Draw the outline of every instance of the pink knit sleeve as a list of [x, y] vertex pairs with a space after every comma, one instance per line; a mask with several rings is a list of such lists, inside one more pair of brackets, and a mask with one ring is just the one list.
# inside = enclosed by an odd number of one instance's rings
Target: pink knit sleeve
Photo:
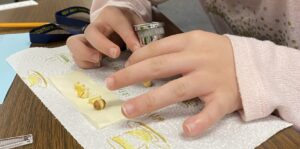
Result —
[[225, 35], [231, 39], [234, 52], [234, 54], [237, 78], [243, 105], [243, 110], [239, 112], [245, 121], [248, 121], [265, 117], [271, 114], [274, 110], [278, 110], [280, 117], [285, 120], [292, 123], [300, 130], [300, 55], [300, 51], [295, 49], [289, 48], [284, 46], [280, 46], [268, 41], [261, 41], [253, 38], [249, 38], [230, 35]]
[[152, 17], [151, 8], [151, 2], [147, 0], [93, 0], [92, 6], [91, 9], [91, 21], [92, 23], [99, 14], [103, 8], [108, 6], [112, 6], [130, 9], [131, 10], [134, 12], [141, 18], [145, 21], [147, 22], [151, 21]]

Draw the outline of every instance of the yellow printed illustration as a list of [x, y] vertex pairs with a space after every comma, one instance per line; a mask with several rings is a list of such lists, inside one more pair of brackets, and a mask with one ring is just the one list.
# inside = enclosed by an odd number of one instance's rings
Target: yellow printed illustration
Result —
[[70, 60], [72, 59], [70, 54], [68, 53], [59, 53], [61, 54], [56, 54], [56, 55], [45, 60], [48, 61], [58, 61], [64, 64], [66, 64], [72, 61]]
[[73, 72], [58, 76], [51, 76], [50, 79], [56, 88], [75, 105], [75, 108], [83, 114], [92, 124], [98, 128], [101, 128], [110, 124], [116, 122], [120, 120], [125, 119], [121, 112], [121, 107], [122, 101], [117, 98], [114, 94], [105, 87], [95, 83], [90, 77], [81, 72]]
[[30, 87], [38, 86], [41, 87], [45, 87], [43, 88], [47, 87], [48, 84], [46, 79], [42, 74], [37, 71], [32, 71], [34, 70], [30, 71], [29, 70], [27, 78], [24, 79], [27, 80], [29, 84]]
[[79, 98], [84, 98], [82, 99], [87, 98], [89, 97], [89, 90], [85, 85], [80, 83], [81, 82], [77, 82], [74, 84], [74, 88], [76, 92], [76, 93]]
[[65, 53], [62, 53], [57, 55], [59, 60], [64, 63], [68, 63], [72, 60], [69, 59], [71, 59], [70, 55]]
[[132, 121], [128, 121], [128, 126], [132, 129], [130, 130], [125, 132], [120, 135], [111, 137], [108, 141], [108, 142], [112, 147], [113, 148], [120, 149], [118, 148], [127, 149], [148, 149], [152, 148], [159, 149], [169, 149], [170, 147], [165, 137], [164, 137], [159, 133], [150, 127], [145, 124], [141, 122]]

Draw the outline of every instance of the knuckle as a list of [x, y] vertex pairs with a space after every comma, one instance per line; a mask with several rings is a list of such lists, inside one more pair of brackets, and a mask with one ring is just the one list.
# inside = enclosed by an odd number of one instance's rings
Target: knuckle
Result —
[[66, 42], [66, 43], [70, 48], [70, 44], [71, 45], [77, 41], [77, 37], [76, 36], [72, 36], [68, 38]]
[[191, 31], [187, 33], [187, 37], [189, 40], [187, 41], [196, 40], [194, 39], [202, 40], [200, 41], [207, 39], [202, 37], [207, 37], [203, 34], [206, 32], [199, 30], [194, 30], [196, 31]]
[[203, 31], [199, 30], [193, 30], [195, 31], [191, 31], [188, 33], [190, 36], [190, 37], [194, 38], [192, 37], [197, 38], [201, 37], [202, 33], [203, 35]]
[[70, 41], [66, 43], [67, 46], [71, 54], [73, 55], [75, 50], [74, 49], [74, 48], [71, 42]]
[[186, 83], [182, 81], [177, 82], [174, 86], [173, 91], [173, 92], [176, 98], [183, 98], [187, 96], [187, 87], [188, 87]]
[[83, 46], [85, 44], [81, 43], [83, 42], [79, 40], [76, 37], [70, 38], [67, 40], [67, 44], [71, 53], [72, 53], [73, 58], [77, 57], [75, 58], [82, 60], [84, 59], [87, 60], [94, 56], [94, 55], [98, 53], [92, 49], [87, 48], [89, 47]]
[[78, 43], [82, 42], [80, 41], [80, 37], [76, 35], [74, 36], [72, 36], [67, 39], [66, 44], [69, 49], [71, 53], [73, 53], [77, 47]]
[[156, 58], [150, 59], [149, 63], [150, 63], [149, 67], [150, 66], [151, 73], [153, 73], [155, 75], [159, 75], [163, 70], [164, 65], [167, 63], [167, 56], [161, 56]]
[[146, 108], [145, 106], [146, 111], [150, 111], [154, 109], [155, 109], [155, 107], [157, 103], [157, 99], [155, 95], [151, 93], [147, 93], [149, 94], [146, 94], [146, 98], [145, 102]]
[[[122, 25], [123, 22], [118, 21], [120, 20], [117, 18], [121, 18], [119, 16], [122, 16], [123, 14], [120, 8], [113, 6], [108, 6], [104, 8], [101, 12], [100, 17], [101, 15], [101, 20], [105, 20], [105, 22], [108, 22], [106, 23], [111, 24], [115, 22], [120, 22], [118, 23], [115, 25]], [[114, 14], [116, 16], [118, 16], [118, 17], [113, 17], [112, 19], [111, 15]]]
[[92, 23], [88, 25], [84, 31], [84, 35], [87, 37], [93, 33], [94, 31], [95, 33], [96, 25], [93, 23]]

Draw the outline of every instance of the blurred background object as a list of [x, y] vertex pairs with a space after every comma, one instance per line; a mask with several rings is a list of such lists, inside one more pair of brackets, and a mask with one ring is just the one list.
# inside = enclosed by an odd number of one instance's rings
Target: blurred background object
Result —
[[158, 6], [159, 10], [161, 11], [171, 20], [182, 30], [185, 32], [197, 29], [199, 29], [207, 31], [214, 32], [214, 29], [209, 20], [209, 19], [199, 3], [199, 0], [168, 0], [168, 1], [159, 5]]
[[34, 0], [0, 0], [0, 11], [11, 9], [13, 9], [17, 8], [31, 6], [39, 4]]

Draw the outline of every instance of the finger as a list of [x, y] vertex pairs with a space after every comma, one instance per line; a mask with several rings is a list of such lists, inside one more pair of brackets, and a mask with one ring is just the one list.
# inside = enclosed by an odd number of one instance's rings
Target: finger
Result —
[[133, 29], [129, 23], [124, 23], [126, 24], [119, 25], [118, 27], [112, 26], [116, 32], [116, 33], [120, 35], [121, 39], [122, 38], [129, 49], [134, 52], [135, 51], [141, 47], [139, 42], [133, 30]]
[[106, 30], [110, 30], [105, 28], [108, 28], [106, 27], [101, 23], [97, 22], [99, 23], [94, 23], [89, 25], [86, 29], [84, 35], [88, 42], [96, 49], [102, 53], [112, 58], [117, 58], [120, 54], [120, 48], [114, 43], [107, 38], [105, 34], [110, 34], [111, 32]]
[[135, 51], [140, 48], [140, 44], [134, 31], [133, 28], [132, 24], [128, 18], [129, 17], [126, 17], [122, 11], [123, 10], [117, 9], [112, 9], [112, 11], [117, 11], [114, 13], [119, 15], [114, 19], [110, 19], [109, 23], [114, 31], [123, 39], [127, 46], [127, 47], [133, 51]]
[[145, 94], [144, 94], [132, 99], [125, 102], [122, 107], [122, 111], [124, 115], [125, 116], [129, 118], [134, 118], [142, 115], [151, 112], [169, 105], [175, 103], [189, 99], [191, 99], [194, 97], [198, 96], [198, 94], [201, 94], [201, 87], [199, 83], [194, 83], [194, 77], [193, 75], [190, 75], [186, 76], [170, 82]]
[[136, 63], [149, 58], [161, 55], [177, 52], [182, 51], [184, 48], [185, 43], [184, 38], [185, 35], [183, 34], [177, 34], [179, 35], [175, 35], [164, 38], [153, 42], [143, 47], [136, 51], [131, 55], [126, 63], [126, 66], [128, 66]]
[[70, 50], [73, 56], [73, 58], [77, 60], [78, 61], [85, 61], [90, 62], [95, 64], [99, 64], [101, 60], [101, 56], [100, 52], [90, 47], [90, 46], [87, 41], [84, 37], [83, 35], [76, 35], [69, 38], [68, 37], [67, 43], [68, 47]]
[[202, 111], [196, 115], [189, 118], [184, 122], [183, 127], [184, 133], [186, 136], [193, 137], [200, 135], [213, 125], [223, 117], [227, 114], [226, 109], [225, 110], [224, 105], [217, 100], [215, 99], [214, 98], [211, 102], [207, 103]]
[[87, 69], [97, 68], [100, 67], [100, 63], [94, 63], [86, 61], [82, 61], [75, 59], [74, 60], [75, 62], [80, 68]]
[[187, 54], [183, 53], [173, 53], [171, 54], [163, 55], [152, 58], [135, 64], [120, 70], [115, 73], [106, 79], [107, 87], [112, 90], [116, 89], [133, 84], [141, 82], [148, 80], [151, 80], [173, 76], [179, 74], [190, 72], [194, 67], [196, 59], [191, 57]]

